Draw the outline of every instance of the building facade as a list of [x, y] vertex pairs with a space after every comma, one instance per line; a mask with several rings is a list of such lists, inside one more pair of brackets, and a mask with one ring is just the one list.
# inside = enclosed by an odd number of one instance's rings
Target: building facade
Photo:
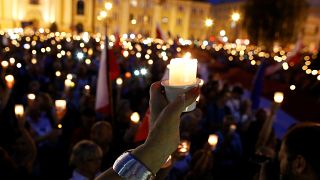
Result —
[[[173, 36], [179, 36], [184, 38], [199, 39], [205, 39], [212, 35], [218, 37], [221, 30], [225, 30], [226, 34], [230, 41], [234, 41], [237, 38], [246, 38], [246, 34], [241, 25], [243, 18], [242, 7], [246, 1], [242, 0], [235, 2], [229, 2], [211, 5], [212, 4], [187, 0], [0, 0], [0, 29], [4, 29], [18, 27], [22, 27], [31, 24], [36, 27], [49, 27], [51, 23], [56, 23], [59, 31], [64, 31], [69, 32], [81, 27], [84, 31], [96, 33], [98, 32], [102, 33], [106, 31], [110, 34], [117, 32], [121, 34], [128, 33], [139, 33], [153, 37], [156, 37], [156, 27], [160, 27], [163, 33]], [[304, 40], [305, 44], [312, 44], [312, 46], [318, 46], [320, 39], [320, 4], [318, 0], [310, 0], [311, 8], [303, 30]], [[213, 20], [213, 26], [205, 26], [205, 20], [209, 18]], [[239, 20], [235, 21], [231, 17], [233, 13], [239, 13]], [[104, 7], [107, 2], [112, 3], [112, 8], [108, 10]]]
[[[173, 36], [180, 36], [186, 38], [194, 37], [195, 38], [205, 38], [205, 34], [206, 28], [204, 23], [205, 19], [210, 17], [211, 5], [207, 3], [179, 0], [89, 0], [0, 0], [0, 29], [4, 29], [24, 26], [32, 23], [35, 27], [49, 27], [51, 23], [56, 23], [60, 31], [65, 31], [69, 32], [80, 26], [84, 31], [93, 32], [103, 32], [107, 29], [108, 34], [118, 32], [121, 34], [130, 32], [144, 34], [156, 37], [156, 28], [158, 25], [165, 34], [169, 33]], [[112, 9], [106, 11], [105, 7], [106, 2], [112, 2]], [[98, 17], [101, 15], [101, 11], [105, 11], [102, 17]]]

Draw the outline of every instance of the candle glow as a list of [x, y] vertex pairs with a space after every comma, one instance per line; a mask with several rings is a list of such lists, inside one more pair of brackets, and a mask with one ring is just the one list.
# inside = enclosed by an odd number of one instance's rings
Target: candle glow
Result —
[[208, 143], [211, 145], [209, 146], [215, 147], [217, 145], [218, 141], [218, 136], [215, 134], [211, 134], [210, 136], [209, 134]]
[[169, 85], [172, 86], [180, 86], [191, 85], [196, 83], [197, 67], [197, 59], [190, 59], [191, 54], [187, 53], [184, 58], [179, 58], [173, 59], [170, 61], [169, 78]]
[[13, 87], [14, 83], [14, 76], [12, 75], [6, 75], [5, 77], [6, 83], [8, 88], [11, 89]]
[[131, 121], [135, 124], [137, 124], [138, 123], [140, 119], [140, 115], [136, 112], [133, 112], [131, 116], [130, 117]]
[[18, 117], [22, 117], [24, 113], [24, 109], [23, 105], [19, 104], [18, 104], [16, 105], [15, 106], [15, 115]]
[[281, 103], [282, 103], [284, 98], [284, 94], [281, 92], [275, 92], [274, 96], [274, 100], [275, 102], [280, 104]]

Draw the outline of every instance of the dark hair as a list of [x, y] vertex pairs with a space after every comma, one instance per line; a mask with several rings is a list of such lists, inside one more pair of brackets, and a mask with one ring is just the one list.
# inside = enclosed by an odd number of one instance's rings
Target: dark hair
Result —
[[287, 133], [284, 138], [284, 143], [288, 157], [289, 161], [293, 159], [298, 155], [300, 155], [304, 157], [307, 162], [311, 166], [318, 177], [320, 177], [320, 143], [317, 142], [320, 138], [320, 124], [314, 123], [301, 123], [291, 128]]

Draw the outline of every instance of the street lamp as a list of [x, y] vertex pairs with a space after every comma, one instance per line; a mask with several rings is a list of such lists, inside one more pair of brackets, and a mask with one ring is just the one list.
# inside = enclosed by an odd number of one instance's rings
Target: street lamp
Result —
[[240, 14], [236, 12], [235, 12], [231, 15], [231, 19], [235, 22], [239, 21], [240, 19]]
[[107, 10], [111, 10], [113, 6], [114, 5], [110, 2], [106, 2], [105, 5], [105, 9]]
[[213, 20], [211, 19], [206, 19], [205, 22], [205, 26], [207, 27], [211, 27], [213, 24]]
[[233, 14], [232, 12], [231, 18], [232, 20], [231, 27], [235, 29], [234, 32], [235, 32], [234, 37], [234, 39], [237, 39], [238, 37], [238, 28], [237, 23], [240, 19], [241, 18], [239, 13], [238, 12], [234, 12]]
[[208, 29], [207, 30], [207, 35], [208, 37], [208, 33], [210, 37], [210, 32], [211, 34], [210, 29], [211, 28], [213, 24], [213, 20], [208, 18], [205, 20], [205, 25]]

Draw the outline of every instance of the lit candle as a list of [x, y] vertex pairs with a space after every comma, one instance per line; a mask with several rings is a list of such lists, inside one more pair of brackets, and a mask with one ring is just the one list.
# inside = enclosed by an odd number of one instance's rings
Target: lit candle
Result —
[[197, 59], [191, 59], [190, 57], [186, 56], [182, 58], [177, 58], [173, 59], [170, 61], [169, 76], [169, 85], [172, 86], [182, 86], [195, 84], [197, 80], [196, 78], [197, 72]]
[[218, 136], [215, 134], [211, 134], [210, 136], [209, 134], [208, 142], [212, 149], [213, 151], [215, 149], [218, 142]]
[[9, 64], [8, 61], [2, 61], [1, 64], [4, 69], [6, 69], [7, 68]]
[[136, 112], [133, 112], [131, 116], [130, 117], [131, 121], [135, 124], [137, 124], [138, 123], [140, 119], [140, 115]]
[[85, 85], [84, 88], [84, 93], [87, 95], [91, 94], [90, 93], [90, 85]]
[[18, 104], [16, 105], [15, 106], [15, 115], [19, 118], [21, 118], [24, 114], [24, 109], [23, 105], [19, 104]]
[[281, 103], [282, 103], [284, 98], [284, 94], [281, 92], [275, 92], [274, 96], [274, 100], [275, 102], [280, 104]]
[[55, 102], [55, 106], [57, 110], [58, 111], [62, 111], [66, 109], [66, 100], [56, 100]]
[[178, 152], [182, 155], [187, 155], [189, 153], [190, 147], [190, 142], [186, 140], [181, 140], [179, 145], [178, 146]]
[[12, 75], [6, 75], [5, 77], [6, 83], [8, 88], [11, 89], [13, 87], [14, 83], [14, 76]]

